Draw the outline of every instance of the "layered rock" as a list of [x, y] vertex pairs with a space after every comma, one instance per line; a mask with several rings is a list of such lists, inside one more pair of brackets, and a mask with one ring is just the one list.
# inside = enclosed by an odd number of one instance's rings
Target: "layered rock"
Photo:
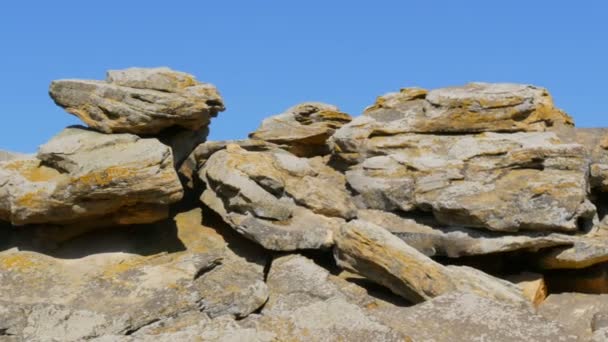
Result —
[[98, 232], [80, 237], [47, 254], [13, 248], [0, 253], [0, 329], [23, 340], [31, 339], [73, 341], [114, 334], [130, 334], [152, 323], [189, 312], [202, 313], [208, 317], [227, 315], [234, 317], [245, 317], [263, 305], [268, 297], [268, 289], [264, 281], [265, 254], [255, 246], [225, 238], [221, 230], [203, 225], [200, 208], [177, 214], [173, 220], [131, 230], [116, 230], [109, 232]]
[[224, 149], [211, 155], [199, 172], [199, 177], [207, 186], [200, 199], [218, 214], [239, 233], [271, 250], [288, 250], [330, 247], [333, 243], [333, 234], [345, 220], [355, 216], [356, 210], [344, 186], [344, 179], [340, 174], [319, 162], [297, 157], [282, 150], [273, 150], [265, 152], [249, 152], [235, 144], [230, 144]]
[[435, 89], [430, 91], [418, 88], [406, 88], [397, 93], [392, 93], [379, 97], [374, 104], [365, 110], [364, 115], [376, 121], [375, 130], [376, 134], [383, 132], [387, 134], [406, 133], [450, 133], [497, 132], [542, 131], [557, 124], [572, 124], [572, 118], [554, 106], [552, 99], [546, 89], [528, 85], [511, 84], [471, 83], [464, 86]]
[[334, 133], [334, 131], [353, 119], [347, 114], [339, 111], [336, 106], [320, 103], [302, 103], [286, 110], [284, 113], [265, 119], [257, 130], [250, 134], [250, 138], [263, 140], [269, 142], [288, 146], [288, 151], [298, 156], [308, 157], [319, 155], [328, 154], [329, 150], [326, 144], [327, 139]]
[[223, 101], [215, 87], [209, 84], [199, 82], [191, 75], [166, 68], [133, 68], [129, 69], [108, 71], [106, 81], [72, 80], [63, 80], [53, 81], [50, 87], [50, 95], [57, 104], [79, 118], [90, 127], [106, 133], [156, 134], [169, 127], [177, 126], [192, 130], [197, 130], [208, 125], [210, 118], [224, 110]]
[[480, 228], [496, 231], [511, 232], [522, 230], [574, 232], [588, 230], [593, 223], [596, 208], [588, 199], [587, 160], [582, 146], [575, 144], [562, 144], [554, 133], [488, 133], [465, 135], [417, 134], [392, 130], [391, 124], [398, 124], [400, 119], [390, 116], [382, 123], [370, 116], [362, 116], [338, 130], [331, 139], [335, 156], [354, 165], [346, 171], [348, 183], [356, 191], [360, 206], [371, 209], [408, 211], [417, 210], [431, 211], [439, 222], [447, 225]]
[[171, 150], [154, 138], [143, 139], [131, 134], [120, 134], [108, 135], [77, 127], [64, 130], [40, 148], [35, 158], [21, 159], [0, 163], [0, 218], [11, 222], [16, 225], [52, 223], [61, 224], [89, 223], [101, 225], [145, 223], [157, 221], [166, 217], [168, 213], [168, 205], [182, 199], [183, 191], [174, 168]]

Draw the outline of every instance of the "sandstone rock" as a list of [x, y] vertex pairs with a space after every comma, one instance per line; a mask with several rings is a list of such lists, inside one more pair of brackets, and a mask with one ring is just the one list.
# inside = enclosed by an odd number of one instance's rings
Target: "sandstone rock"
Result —
[[505, 235], [501, 233], [490, 232], [462, 227], [451, 227], [436, 223], [428, 224], [420, 223], [413, 219], [404, 218], [392, 213], [376, 210], [365, 210], [358, 210], [358, 220], [369, 222], [384, 228], [417, 250], [428, 256], [447, 256], [453, 258], [465, 256], [482, 255], [496, 253], [516, 251], [537, 251], [545, 248], [557, 246], [572, 246], [574, 239], [570, 236], [555, 233], [551, 234], [525, 233], [521, 232], [517, 235]]
[[356, 120], [337, 131], [332, 138], [335, 153], [354, 162], [361, 161], [346, 172], [348, 183], [358, 193], [357, 200], [361, 207], [389, 211], [405, 211], [420, 210], [432, 212], [439, 222], [448, 225], [487, 229], [497, 231], [512, 232], [522, 230], [574, 232], [578, 230], [588, 230], [595, 218], [596, 207], [588, 200], [587, 161], [582, 145], [561, 144], [554, 133], [516, 133], [512, 134], [486, 133], [475, 135], [433, 135], [407, 134], [370, 136], [365, 128], [370, 119], [365, 118], [360, 123]]
[[168, 205], [182, 199], [183, 191], [173, 165], [171, 150], [154, 139], [144, 139], [128, 134], [109, 135], [74, 127], [66, 129], [40, 148], [36, 158], [13, 160], [0, 164], [0, 217], [17, 225], [45, 223], [62, 224], [87, 223], [94, 225], [131, 224], [159, 221], [167, 216]]
[[196, 81], [192, 75], [174, 71], [167, 68], [154, 68], [150, 69], [132, 68], [131, 69], [108, 71], [106, 81], [64, 80], [52, 81], [50, 88], [50, 95], [57, 104], [79, 118], [90, 127], [106, 133], [156, 134], [172, 126], [178, 126], [192, 130], [197, 130], [208, 125], [210, 118], [224, 110], [223, 100], [214, 86]]
[[207, 141], [197, 146], [189, 155], [179, 168], [179, 173], [186, 181], [186, 187], [192, 189], [196, 187], [197, 177], [196, 173], [205, 163], [212, 154], [226, 148], [226, 146], [235, 144], [248, 151], [268, 151], [280, 148], [280, 145], [270, 143], [260, 140], [244, 139], [246, 140], [213, 141]]
[[270, 297], [260, 316], [251, 316], [245, 320], [245, 325], [258, 329], [269, 330], [277, 334], [279, 340], [288, 340], [317, 341], [327, 339], [330, 335], [333, 340], [356, 341], [408, 341], [407, 337], [382, 324], [369, 312], [376, 308], [384, 306], [393, 307], [393, 305], [371, 297], [362, 288], [332, 275], [309, 259], [296, 255], [290, 255], [273, 260], [267, 280], [270, 291]]
[[379, 97], [374, 105], [366, 109], [364, 115], [373, 119], [381, 125], [376, 126], [377, 132], [398, 133], [429, 133], [448, 132], [452, 133], [489, 132], [541, 131], [558, 123], [572, 124], [572, 119], [562, 111], [554, 107], [553, 101], [546, 89], [529, 85], [509, 84], [470, 83], [464, 86], [444, 88], [428, 91], [417, 88], [406, 88], [397, 93], [392, 93]]
[[[342, 224], [343, 220], [354, 217], [356, 210], [345, 188], [343, 178], [329, 167], [322, 167], [306, 159], [296, 157], [289, 153], [281, 150], [262, 152], [249, 152], [236, 145], [228, 145], [225, 149], [217, 152], [210, 157], [199, 172], [200, 179], [205, 183], [207, 188], [201, 197], [202, 201], [217, 213], [239, 233], [271, 250], [287, 250], [328, 247], [333, 244], [333, 232]], [[342, 178], [342, 184], [335, 181]]]
[[338, 128], [352, 120], [348, 114], [340, 112], [338, 108], [334, 106], [321, 103], [302, 103], [286, 110], [284, 113], [265, 119], [257, 130], [250, 134], [250, 138], [262, 140], [278, 144], [289, 145], [288, 151], [298, 156], [307, 157], [330, 153], [325, 142], [334, 132]]
[[583, 340], [587, 340], [591, 337], [594, 330], [601, 330], [599, 326], [592, 330], [593, 321], [596, 315], [608, 312], [608, 295], [594, 295], [575, 293], [563, 293], [561, 294], [551, 294], [541, 305], [538, 312], [547, 319], [557, 322], [562, 325], [567, 329], [569, 333], [577, 335]]
[[395, 293], [413, 302], [418, 303], [448, 293], [458, 291], [472, 292], [486, 297], [519, 304], [523, 303], [523, 293], [513, 284], [490, 276], [474, 269], [466, 267], [450, 266], [446, 267], [434, 261], [407, 244], [383, 228], [368, 222], [353, 220], [343, 226], [336, 237], [335, 257], [339, 266], [355, 272], [388, 288]]
[[540, 305], [546, 298], [548, 294], [548, 290], [542, 274], [528, 272], [524, 272], [519, 274], [509, 276], [506, 279], [518, 285], [523, 291], [524, 296], [532, 303], [536, 306]]
[[582, 269], [597, 264], [603, 263], [608, 261], [608, 237], [604, 234], [589, 234], [581, 236], [564, 237], [570, 239], [574, 244], [570, 247], [559, 247], [553, 248], [539, 255], [536, 260], [536, 264], [543, 269]]
[[[233, 241], [220, 234], [217, 230], [203, 225], [200, 208], [178, 214], [174, 220], [147, 226], [89, 234], [65, 243], [58, 249], [45, 255], [35, 251], [20, 250], [21, 244], [0, 253], [0, 319], [8, 311], [13, 320], [3, 321], [0, 328], [22, 337], [35, 332], [36, 336], [71, 341], [99, 336], [130, 334], [155, 322], [189, 312], [202, 312], [210, 316], [229, 315], [233, 317], [245, 317], [263, 305], [269, 296], [264, 280], [265, 256], [257, 246]], [[57, 337], [60, 332], [68, 335]]]
[[376, 317], [382, 322], [401, 331], [406, 331], [413, 341], [434, 341], [438, 342], [467, 341], [543, 341], [549, 342], [560, 341], [578, 341], [577, 336], [555, 322], [550, 321], [533, 312], [529, 308], [512, 305], [470, 293], [451, 293], [436, 298], [421, 304], [407, 308], [377, 310]]

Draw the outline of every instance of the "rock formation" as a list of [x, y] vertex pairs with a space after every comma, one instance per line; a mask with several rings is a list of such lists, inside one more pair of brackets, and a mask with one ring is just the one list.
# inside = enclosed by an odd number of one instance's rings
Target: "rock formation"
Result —
[[206, 142], [210, 120], [225, 108], [217, 89], [185, 73], [165, 68], [110, 70], [105, 81], [62, 80], [51, 83], [50, 94], [57, 104], [81, 119], [85, 125], [66, 128], [31, 155], [0, 151], [0, 340], [13, 341], [487, 341], [604, 341], [608, 336], [608, 315], [603, 294], [608, 292], [608, 150], [608, 130], [574, 128], [572, 119], [554, 105], [547, 90], [530, 85], [477, 83], [433, 90], [406, 88], [380, 97], [355, 119], [331, 104], [302, 103], [266, 120], [245, 140]]

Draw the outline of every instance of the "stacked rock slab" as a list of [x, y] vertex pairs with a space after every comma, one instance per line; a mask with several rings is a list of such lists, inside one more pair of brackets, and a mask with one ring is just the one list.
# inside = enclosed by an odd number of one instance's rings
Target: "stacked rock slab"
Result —
[[322, 103], [303, 103], [288, 109], [283, 113], [264, 120], [259, 128], [254, 132], [250, 134], [250, 138], [262, 140], [273, 143], [288, 146], [287, 150], [295, 155], [303, 157], [310, 157], [319, 155], [328, 154], [327, 139], [339, 128], [353, 119], [347, 114], [339, 111], [338, 107]]
[[[579, 303], [561, 312], [559, 297], [546, 296], [563, 271], [585, 273], [590, 265], [599, 272], [592, 277], [572, 279], [595, 288], [605, 288], [608, 249], [603, 191], [604, 131], [574, 130], [570, 117], [555, 107], [546, 89], [514, 84], [475, 84], [429, 91], [413, 87], [380, 97], [361, 117], [353, 119], [333, 105], [306, 102], [268, 119], [246, 140], [205, 142], [209, 120], [225, 107], [214, 86], [197, 82], [193, 76], [164, 68], [136, 69], [109, 72], [105, 81], [66, 80], [53, 82], [50, 92], [54, 100], [89, 126], [66, 128], [31, 156], [0, 154], [0, 340], [31, 341], [322, 341], [465, 341], [478, 340], [575, 341], [578, 334], [600, 340], [608, 334], [604, 308], [591, 296], [580, 303], [595, 302], [592, 312], [570, 321], [567, 315], [578, 315]], [[546, 273], [523, 277], [497, 273], [501, 278], [464, 265], [463, 259], [505, 257], [502, 253], [525, 260], [521, 269]], [[41, 249], [34, 241], [38, 239], [55, 241]], [[544, 318], [534, 311], [539, 304]]]
[[199, 171], [199, 176], [206, 186], [201, 198], [202, 202], [222, 217], [227, 223], [244, 236], [271, 250], [287, 251], [299, 249], [310, 249], [327, 248], [333, 246], [333, 235], [346, 220], [355, 217], [356, 209], [346, 189], [343, 176], [339, 173], [323, 164], [321, 159], [299, 158], [281, 149], [272, 149], [268, 151], [248, 151], [235, 144], [227, 144], [225, 148], [212, 154]]
[[200, 83], [191, 75], [165, 68], [109, 70], [106, 81], [63, 80], [53, 82], [50, 87], [50, 93], [56, 103], [81, 119], [90, 127], [69, 127], [40, 148], [36, 156], [5, 161], [0, 164], [0, 219], [16, 225], [46, 224], [80, 226], [107, 226], [149, 223], [167, 218], [170, 204], [178, 202], [184, 195], [175, 167], [206, 137], [210, 117], [224, 109], [222, 100], [213, 85]]
[[199, 82], [191, 75], [166, 68], [133, 68], [124, 70], [108, 70], [106, 81], [70, 80], [53, 81], [50, 87], [50, 95], [57, 104], [78, 117], [91, 128], [107, 133], [157, 134], [166, 128], [177, 126], [193, 130], [197, 130], [208, 125], [211, 117], [224, 110], [223, 102], [215, 87], [209, 84]]

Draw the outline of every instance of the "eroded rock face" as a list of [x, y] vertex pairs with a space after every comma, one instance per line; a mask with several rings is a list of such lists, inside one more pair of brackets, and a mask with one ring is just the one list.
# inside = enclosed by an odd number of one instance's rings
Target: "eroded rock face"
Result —
[[154, 222], [166, 217], [169, 204], [179, 201], [182, 197], [183, 191], [174, 168], [171, 150], [156, 139], [143, 139], [131, 134], [120, 134], [108, 135], [81, 128], [74, 127], [66, 129], [40, 148], [36, 158], [18, 159], [0, 164], [0, 218], [17, 225], [50, 223], [57, 224], [71, 224], [93, 220], [91, 224], [130, 224]]
[[209, 84], [199, 82], [191, 75], [166, 68], [132, 68], [130, 69], [108, 71], [106, 81], [70, 80], [60, 80], [51, 82], [50, 95], [56, 103], [70, 113], [78, 117], [88, 126], [105, 133], [156, 134], [174, 125], [192, 130], [197, 130], [207, 125], [211, 117], [224, 110], [223, 101], [215, 87]]
[[446, 256], [451, 258], [517, 251], [538, 251], [546, 248], [560, 246], [571, 247], [575, 242], [581, 240], [576, 237], [556, 233], [548, 234], [519, 232], [516, 236], [462, 227], [450, 227], [436, 222], [432, 219], [425, 218], [428, 224], [422, 223], [412, 219], [401, 217], [393, 213], [377, 210], [366, 210], [358, 210], [358, 220], [369, 222], [382, 227], [401, 239], [409, 245], [428, 256]]
[[435, 89], [430, 91], [418, 88], [406, 88], [397, 93], [392, 93], [379, 97], [375, 104], [365, 110], [364, 115], [375, 120], [374, 130], [376, 134], [382, 132], [390, 134], [403, 133], [439, 133], [506, 132], [529, 131], [541, 131], [556, 124], [572, 124], [572, 119], [562, 111], [554, 107], [552, 99], [546, 89], [528, 85], [512, 84], [471, 83], [464, 86]]
[[355, 272], [390, 289], [395, 293], [415, 303], [421, 302], [444, 294], [457, 291], [472, 292], [490, 298], [520, 304], [524, 302], [522, 291], [511, 283], [495, 278], [469, 267], [449, 266], [444, 266], [434, 261], [407, 244], [381, 227], [365, 221], [354, 220], [342, 226], [336, 238], [335, 257], [338, 265]]
[[566, 328], [569, 333], [578, 336], [583, 340], [590, 339], [594, 331], [605, 328], [597, 318], [608, 313], [608, 295], [598, 295], [574, 293], [563, 293], [561, 294], [552, 294], [543, 302], [539, 308], [539, 314], [550, 320], [557, 322]]
[[263, 305], [268, 297], [268, 289], [264, 281], [265, 254], [256, 246], [233, 241], [220, 234], [220, 230], [203, 225], [200, 208], [180, 213], [174, 219], [154, 225], [85, 235], [66, 243], [56, 250], [43, 254], [36, 251], [19, 250], [21, 246], [0, 252], [0, 329], [24, 340], [32, 339], [74, 341], [105, 335], [132, 333], [155, 322], [191, 312], [213, 317], [224, 315], [235, 317], [245, 317]]
[[333, 243], [333, 234], [345, 220], [354, 217], [356, 210], [346, 190], [342, 176], [328, 167], [303, 158], [299, 158], [282, 150], [276, 150], [265, 152], [250, 152], [236, 145], [228, 145], [225, 149], [214, 153], [199, 171], [199, 177], [207, 186], [201, 198], [204, 203], [216, 212], [239, 233], [271, 250], [288, 250], [330, 247]]
[[250, 138], [262, 140], [273, 143], [289, 146], [288, 151], [298, 156], [307, 157], [318, 155], [328, 154], [329, 150], [326, 144], [326, 140], [333, 134], [335, 130], [353, 119], [347, 114], [340, 112], [336, 106], [320, 103], [303, 103], [290, 108], [281, 114], [265, 119], [257, 130], [250, 134]]
[[480, 228], [496, 231], [513, 232], [523, 230], [572, 232], [589, 229], [594, 220], [596, 208], [588, 199], [587, 161], [583, 147], [577, 144], [562, 144], [554, 133], [486, 133], [475, 135], [456, 135], [406, 134], [370, 136], [367, 129], [371, 119], [364, 117], [361, 121], [355, 120], [336, 132], [332, 139], [336, 155], [355, 164], [346, 171], [348, 183], [358, 194], [357, 199], [362, 207], [388, 211], [405, 211], [420, 210], [432, 212], [439, 222], [447, 225]]
[[413, 341], [435, 341], [440, 342], [463, 341], [544, 341], [548, 342], [559, 341], [578, 341], [577, 335], [572, 333], [557, 323], [545, 319], [528, 308], [497, 301], [473, 293], [451, 293], [436, 298], [419, 305], [398, 310], [380, 310], [377, 316], [385, 324], [406, 330]]

